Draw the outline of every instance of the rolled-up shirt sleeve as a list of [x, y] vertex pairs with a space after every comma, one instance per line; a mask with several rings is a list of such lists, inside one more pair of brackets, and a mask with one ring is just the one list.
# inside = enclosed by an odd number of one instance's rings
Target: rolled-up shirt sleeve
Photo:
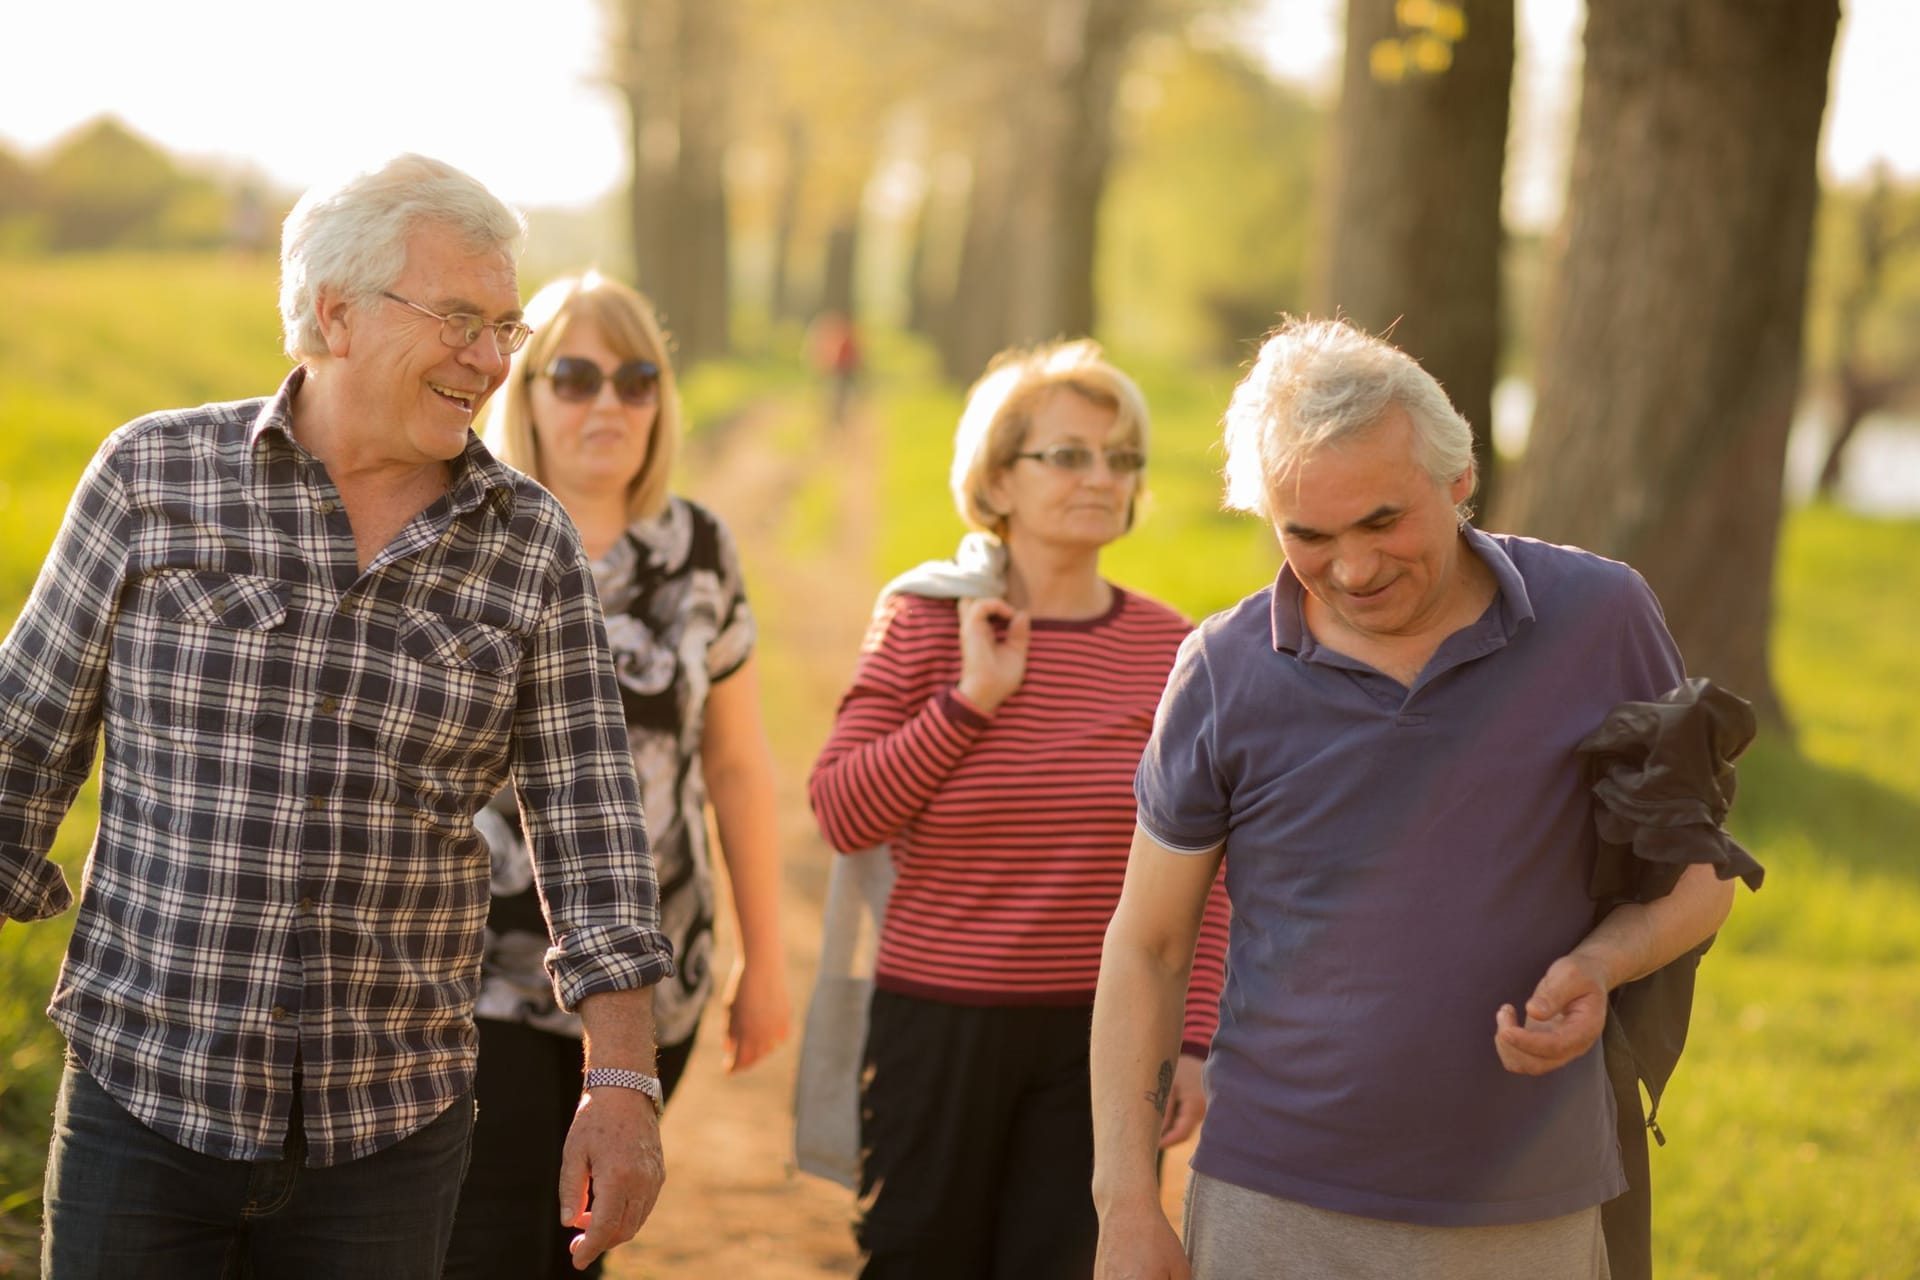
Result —
[[557, 565], [547, 608], [528, 644], [520, 674], [513, 743], [514, 777], [535, 875], [553, 941], [545, 959], [560, 1007], [572, 1011], [589, 994], [648, 986], [674, 973], [670, 944], [659, 926], [658, 887], [600, 607], [584, 554]]
[[1216, 700], [1208, 666], [1204, 633], [1196, 630], [1182, 644], [1156, 713], [1154, 728], [1136, 772], [1135, 789], [1139, 823], [1149, 836], [1170, 851], [1197, 854], [1207, 852], [1224, 842], [1229, 832], [1230, 795], [1216, 767]]
[[74, 901], [61, 869], [47, 857], [59, 826], [88, 775], [95, 754], [112, 629], [125, 573], [127, 504], [123, 484], [113, 465], [113, 440], [98, 452], [83, 476], [31, 594], [0, 649], [0, 915], [25, 922], [63, 913]]

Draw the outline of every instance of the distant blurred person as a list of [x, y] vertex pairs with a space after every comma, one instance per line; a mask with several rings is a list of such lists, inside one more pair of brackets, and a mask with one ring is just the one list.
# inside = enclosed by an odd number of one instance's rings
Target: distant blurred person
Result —
[[[741, 950], [724, 989], [723, 1063], [728, 1071], [748, 1068], [788, 1035], [789, 1008], [780, 920], [780, 869], [771, 758], [761, 718], [753, 649], [756, 632], [731, 534], [711, 512], [667, 489], [681, 436], [680, 407], [663, 334], [649, 300], [618, 281], [590, 273], [548, 284], [527, 307], [535, 337], [517, 355], [486, 435], [500, 458], [537, 479], [558, 497], [579, 530], [604, 611], [629, 746], [641, 785], [661, 892], [661, 924], [677, 956], [677, 974], [653, 991], [662, 1107], [682, 1078], [714, 980], [711, 967], [715, 898], [706, 819], [711, 800], [730, 879]], [[508, 789], [478, 815], [492, 852], [492, 891], [478, 1009], [481, 1042], [474, 1151], [459, 1207], [447, 1275], [527, 1277], [576, 1275], [549, 1194], [570, 1118], [580, 1096], [581, 1024], [556, 1006], [542, 969], [549, 942], [516, 798]]]
[[[809, 785], [813, 809], [830, 844], [847, 853], [888, 841], [897, 873], [882, 925], [865, 1054], [858, 1237], [865, 1280], [1089, 1277], [1098, 1229], [1089, 1187], [1093, 1158], [1086, 1042], [1103, 932], [1119, 894], [1135, 812], [1131, 783], [1173, 655], [1191, 627], [1177, 612], [1101, 577], [1100, 553], [1133, 525], [1148, 454], [1148, 411], [1140, 390], [1087, 340], [1002, 354], [971, 391], [957, 433], [950, 488], [965, 522], [988, 535], [974, 585], [955, 588], [937, 563], [905, 576], [885, 594]], [[1214, 1029], [1225, 928], [1224, 901], [1205, 938], [1188, 995], [1182, 1058], [1153, 1086], [1162, 1105], [1161, 1146], [1185, 1139], [1203, 1116], [1198, 1067]]]
[[[653, 984], [673, 972], [605, 635], [580, 537], [553, 495], [493, 458], [470, 428], [528, 334], [516, 278], [521, 219], [471, 177], [437, 161], [406, 155], [376, 170], [304, 195], [284, 223], [280, 309], [294, 368], [274, 396], [151, 414], [110, 434], [83, 477], [40, 578], [0, 652], [0, 916], [33, 921], [67, 909], [72, 894], [46, 853], [103, 740], [99, 819], [71, 944], [49, 1011], [69, 1042], [46, 1177], [43, 1272], [50, 1277], [438, 1277], [444, 1260], [473, 1118], [474, 1009], [487, 907], [486, 852], [473, 813], [507, 781], [517, 787], [551, 937], [539, 980], [583, 1020], [591, 1069], [641, 1081], [654, 1069]], [[608, 1089], [581, 1103], [544, 1190], [548, 1219], [582, 1226], [581, 1263], [636, 1233], [664, 1178], [655, 1109], [638, 1093]]]
[[835, 430], [845, 427], [851, 412], [852, 402], [862, 368], [863, 354], [857, 328], [851, 316], [835, 309], [820, 314], [809, 327], [807, 342], [809, 360], [817, 374], [828, 386], [828, 423]]

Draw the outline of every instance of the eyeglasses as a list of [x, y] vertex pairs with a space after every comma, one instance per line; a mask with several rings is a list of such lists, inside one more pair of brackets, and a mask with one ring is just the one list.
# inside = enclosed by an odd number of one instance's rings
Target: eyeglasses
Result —
[[[1015, 453], [1015, 460], [1035, 460], [1057, 469], [1072, 472], [1083, 472], [1093, 468], [1096, 451], [1087, 446], [1078, 444], [1059, 444], [1035, 451]], [[1147, 456], [1143, 450], [1128, 448], [1112, 448], [1100, 451], [1110, 472], [1116, 475], [1132, 475], [1143, 470], [1147, 462]]]
[[523, 322], [514, 320], [491, 322], [476, 314], [460, 312], [442, 314], [391, 292], [383, 291], [381, 296], [442, 322], [440, 337], [445, 345], [457, 349], [464, 349], [476, 342], [485, 330], [493, 330], [497, 348], [502, 355], [512, 354], [524, 344], [533, 330]]
[[563, 356], [553, 360], [541, 375], [550, 381], [555, 396], [567, 402], [590, 403], [597, 398], [604, 383], [611, 380], [617, 397], [625, 406], [637, 408], [656, 402], [659, 393], [660, 367], [653, 361], [638, 359], [625, 361], [609, 374], [594, 362], [583, 357]]

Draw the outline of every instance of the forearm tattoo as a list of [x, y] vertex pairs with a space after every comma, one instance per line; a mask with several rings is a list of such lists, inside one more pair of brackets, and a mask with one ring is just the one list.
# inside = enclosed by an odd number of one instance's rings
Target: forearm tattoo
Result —
[[1157, 1114], [1164, 1116], [1169, 1102], [1174, 1072], [1171, 1060], [1163, 1060], [1159, 1067], [1157, 1089], [1143, 1096], [1154, 1108]]

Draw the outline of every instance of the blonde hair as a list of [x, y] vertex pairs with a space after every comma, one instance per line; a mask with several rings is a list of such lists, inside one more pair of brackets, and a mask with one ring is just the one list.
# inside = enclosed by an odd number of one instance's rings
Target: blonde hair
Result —
[[[1111, 442], [1148, 449], [1149, 416], [1145, 397], [1132, 379], [1105, 360], [1100, 345], [1089, 338], [1025, 348], [1011, 348], [996, 355], [970, 390], [956, 433], [949, 484], [960, 516], [970, 527], [1004, 536], [1005, 516], [995, 510], [988, 491], [993, 482], [1014, 464], [1025, 443], [1035, 410], [1051, 391], [1065, 388], [1117, 414]], [[1131, 529], [1144, 484], [1136, 481], [1127, 514], [1127, 527]]]
[[542, 372], [572, 325], [590, 324], [619, 360], [646, 359], [660, 367], [658, 408], [644, 461], [629, 487], [627, 508], [630, 519], [654, 518], [666, 508], [671, 476], [682, 434], [682, 414], [665, 335], [650, 301], [635, 289], [593, 270], [581, 275], [557, 279], [540, 290], [528, 304], [526, 318], [534, 333], [513, 358], [507, 382], [490, 406], [485, 427], [485, 441], [501, 460], [546, 484], [532, 410], [531, 381]]

